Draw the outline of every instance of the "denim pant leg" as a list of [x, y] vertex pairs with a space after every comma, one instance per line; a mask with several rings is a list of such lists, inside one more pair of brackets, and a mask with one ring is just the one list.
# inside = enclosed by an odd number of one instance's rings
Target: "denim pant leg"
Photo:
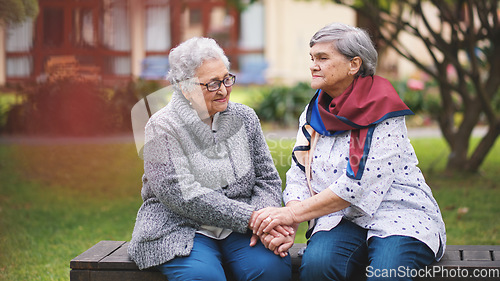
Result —
[[367, 234], [366, 230], [347, 220], [343, 219], [336, 227], [329, 231], [321, 231], [317, 232], [309, 239], [307, 247], [302, 259], [302, 264], [300, 270], [300, 277], [302, 281], [315, 280], [313, 281], [328, 280], [360, 280], [357, 276], [361, 275], [363, 278], [367, 260], [367, 244], [366, 242]]
[[250, 247], [251, 232], [244, 234], [234, 232], [222, 241], [221, 239], [221, 250], [223, 254], [223, 260], [226, 268], [230, 269], [233, 276], [236, 280], [260, 280], [265, 281], [269, 280], [276, 281], [287, 281], [291, 280], [291, 261], [290, 256], [283, 258], [276, 255], [265, 247], [260, 241], [255, 246]]
[[170, 261], [157, 267], [167, 278], [170, 281], [208, 280], [217, 281], [226, 280], [225, 274], [222, 265], [222, 258], [217, 241], [201, 234], [196, 234], [194, 240], [193, 248], [189, 256], [183, 257], [177, 257]]
[[369, 281], [382, 280], [413, 280], [411, 276], [416, 276], [416, 270], [420, 269], [432, 263], [435, 258], [434, 252], [424, 243], [416, 239], [411, 237], [394, 235], [383, 238], [377, 237], [370, 237], [368, 244], [368, 249], [369, 265], [366, 273]]

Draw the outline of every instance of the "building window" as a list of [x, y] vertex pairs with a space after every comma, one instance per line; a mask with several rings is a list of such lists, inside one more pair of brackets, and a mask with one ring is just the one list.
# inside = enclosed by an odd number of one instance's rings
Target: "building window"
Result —
[[25, 56], [21, 57], [11, 57], [6, 59], [6, 77], [9, 78], [26, 78], [30, 77], [32, 69], [33, 68], [31, 56]]
[[6, 78], [26, 78], [31, 76], [33, 69], [33, 60], [30, 52], [33, 46], [33, 23], [32, 19], [29, 19], [23, 23], [9, 26], [7, 29], [6, 48], [7, 57], [6, 58]]
[[181, 30], [180, 29], [182, 36], [180, 41], [185, 41], [193, 37], [200, 37], [204, 35], [203, 29], [202, 14], [202, 10], [198, 7], [194, 6], [192, 7], [188, 7], [184, 10], [182, 15]]
[[128, 5], [126, 0], [102, 0], [102, 12], [99, 25], [100, 29], [101, 43], [106, 49], [121, 53], [111, 53], [108, 55], [103, 56], [102, 69], [103, 74], [107, 75], [128, 76], [131, 74], [131, 62], [129, 53], [131, 49], [130, 38], [130, 26]]
[[222, 48], [232, 47], [231, 34], [231, 27], [235, 24], [235, 20], [226, 7], [213, 7], [210, 12], [210, 20], [208, 33], [208, 37], [214, 38], [219, 44]]
[[145, 46], [146, 52], [168, 52], [172, 45], [171, 40], [171, 31], [170, 20], [171, 22], [169, 0], [151, 0], [146, 3], [145, 12]]
[[94, 14], [92, 9], [88, 8], [76, 8], [73, 13], [73, 43], [75, 47], [96, 47], [95, 29], [94, 22]]
[[268, 63], [264, 56], [265, 34], [264, 23], [264, 6], [260, 3], [254, 3], [247, 8], [241, 15], [239, 46], [241, 53], [238, 57], [238, 83], [243, 84], [262, 84], [266, 83], [265, 71], [268, 67]]
[[110, 50], [121, 51], [130, 51], [130, 34], [129, 19], [127, 1], [125, 0], [103, 0], [102, 12], [99, 25], [100, 28], [101, 42], [103, 46]]

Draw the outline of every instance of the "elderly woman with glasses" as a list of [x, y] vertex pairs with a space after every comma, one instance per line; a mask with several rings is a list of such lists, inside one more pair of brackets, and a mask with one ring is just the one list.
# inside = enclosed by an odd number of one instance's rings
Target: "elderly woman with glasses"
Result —
[[[255, 112], [247, 106], [228, 101], [236, 77], [229, 72], [229, 62], [223, 51], [212, 38], [192, 38], [173, 49], [169, 55], [170, 69], [167, 77], [175, 89], [169, 104], [151, 117], [146, 126], [146, 143], [144, 149], [144, 169], [142, 193], [143, 203], [138, 212], [135, 226], [128, 250], [130, 256], [141, 269], [155, 267], [170, 280], [226, 280], [226, 275], [239, 280], [288, 280], [292, 277], [290, 257], [286, 255], [276, 255], [265, 247], [249, 227], [250, 217], [260, 208], [281, 205], [281, 181], [275, 167]], [[290, 235], [286, 228], [280, 228], [274, 235]]]
[[[442, 257], [446, 243], [445, 227], [438, 204], [417, 165], [418, 161], [409, 139], [405, 123], [405, 115], [413, 114], [401, 100], [389, 81], [379, 76], [374, 75], [377, 61], [377, 53], [367, 33], [361, 29], [338, 23], [334, 23], [319, 30], [310, 41], [311, 72], [312, 78], [311, 87], [317, 91], [300, 118], [300, 126], [293, 154], [294, 162], [287, 173], [286, 188], [283, 194], [286, 208], [268, 208], [258, 211], [250, 223], [258, 234], [266, 233], [278, 225], [296, 225], [309, 220], [308, 244], [303, 256], [300, 271], [301, 280], [364, 280], [412, 280], [418, 270]], [[265, 244], [285, 252], [290, 244], [281, 244], [280, 238], [269, 236], [263, 238]]]

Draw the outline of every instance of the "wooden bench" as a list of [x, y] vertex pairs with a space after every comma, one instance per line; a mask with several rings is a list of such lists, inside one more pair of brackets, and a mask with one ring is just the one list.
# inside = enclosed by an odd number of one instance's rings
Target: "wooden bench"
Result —
[[[123, 281], [166, 281], [167, 279], [158, 271], [151, 269], [140, 271], [137, 267], [134, 262], [129, 259], [127, 252], [128, 242], [122, 241], [101, 241], [86, 251], [70, 261], [70, 281], [112, 281], [116, 280]], [[483, 245], [474, 246], [472, 245], [449, 245], [442, 260], [418, 272], [409, 272], [413, 276], [417, 276], [416, 280], [500, 280], [500, 245], [495, 246]], [[298, 252], [305, 244], [296, 244], [291, 248], [290, 253], [292, 258], [293, 280], [299, 280], [298, 275], [298, 269], [302, 259], [298, 256]], [[366, 272], [369, 274], [378, 274], [375, 272]]]

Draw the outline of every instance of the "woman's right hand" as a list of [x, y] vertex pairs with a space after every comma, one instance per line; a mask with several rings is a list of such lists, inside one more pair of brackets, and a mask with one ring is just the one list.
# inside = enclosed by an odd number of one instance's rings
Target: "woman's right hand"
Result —
[[295, 230], [292, 235], [284, 236], [277, 232], [272, 230], [270, 233], [266, 233], [262, 234], [261, 238], [261, 242], [265, 245], [265, 247], [272, 251], [277, 255], [284, 257], [288, 255], [288, 250], [293, 246], [295, 237]]

